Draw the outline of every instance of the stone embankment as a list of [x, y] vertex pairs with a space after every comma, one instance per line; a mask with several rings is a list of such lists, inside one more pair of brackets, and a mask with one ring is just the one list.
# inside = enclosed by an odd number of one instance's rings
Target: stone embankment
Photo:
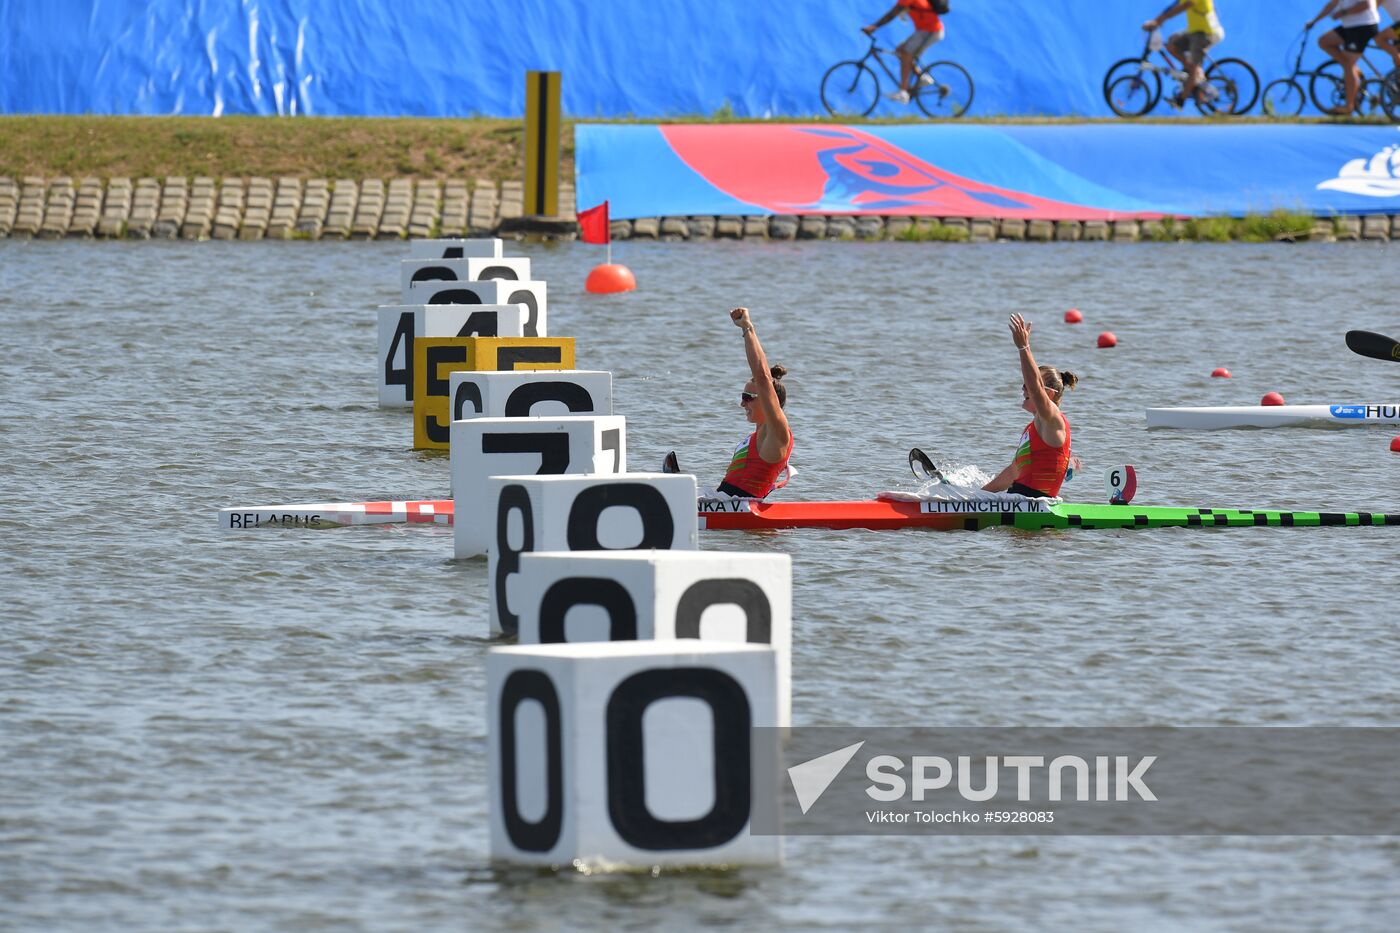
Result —
[[[101, 180], [97, 178], [0, 178], [0, 238], [136, 238], [248, 240], [273, 239], [399, 239], [408, 237], [492, 235], [508, 229], [523, 213], [524, 191], [521, 182], [464, 181], [360, 180], [180, 177]], [[573, 188], [560, 187], [561, 216], [554, 226], [566, 232], [574, 229]]]
[[[407, 237], [546, 234], [568, 238], [575, 232], [574, 190], [561, 185], [559, 218], [545, 222], [523, 217], [524, 186], [518, 181], [463, 180], [343, 179], [167, 177], [131, 179], [0, 177], [0, 237], [22, 238], [309, 239], [399, 239]], [[1133, 241], [1191, 238], [1158, 221], [1073, 221], [813, 215], [660, 217], [613, 221], [613, 239], [677, 241], [702, 239], [837, 240], [907, 239], [980, 242], [1005, 241]], [[1317, 219], [1310, 231], [1274, 235], [1279, 239], [1400, 241], [1400, 214]]]

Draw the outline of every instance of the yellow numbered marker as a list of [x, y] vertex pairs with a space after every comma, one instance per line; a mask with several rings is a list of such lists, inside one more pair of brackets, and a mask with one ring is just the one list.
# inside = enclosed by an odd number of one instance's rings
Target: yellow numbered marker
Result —
[[575, 368], [575, 343], [573, 338], [483, 337], [417, 338], [413, 344], [413, 375], [414, 449], [448, 449], [450, 436], [449, 374], [454, 371], [571, 370]]

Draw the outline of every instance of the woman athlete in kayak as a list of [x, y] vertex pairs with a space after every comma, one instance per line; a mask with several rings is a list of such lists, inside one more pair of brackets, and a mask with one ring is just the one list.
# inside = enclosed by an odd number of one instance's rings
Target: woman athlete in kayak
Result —
[[1031, 327], [1018, 313], [1010, 317], [1009, 328], [1018, 353], [1023, 381], [1023, 408], [1035, 417], [1026, 428], [1012, 462], [993, 479], [982, 487], [985, 491], [1013, 493], [1029, 497], [1057, 497], [1072, 458], [1070, 425], [1058, 406], [1065, 390], [1074, 388], [1078, 381], [1075, 374], [1048, 366], [1037, 367], [1029, 346]]
[[737, 497], [764, 498], [776, 488], [780, 476], [787, 467], [793, 444], [793, 438], [784, 411], [787, 391], [781, 379], [788, 372], [781, 364], [770, 368], [747, 309], [741, 307], [729, 311], [730, 317], [742, 331], [751, 377], [741, 392], [741, 403], [748, 421], [756, 428], [735, 450], [724, 479], [716, 489], [720, 493]]

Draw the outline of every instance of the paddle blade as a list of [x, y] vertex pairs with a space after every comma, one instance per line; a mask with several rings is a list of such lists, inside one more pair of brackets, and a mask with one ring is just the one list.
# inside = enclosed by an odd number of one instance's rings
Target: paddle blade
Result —
[[671, 451], [664, 457], [662, 468], [662, 472], [668, 474], [676, 474], [680, 472], [677, 456], [675, 451]]
[[924, 481], [943, 482], [944, 478], [941, 472], [935, 465], [929, 456], [919, 448], [914, 447], [909, 452], [908, 458], [911, 471], [916, 478]]
[[1360, 355], [1376, 359], [1400, 362], [1400, 342], [1380, 334], [1357, 330], [1346, 332], [1346, 344], [1349, 349]]

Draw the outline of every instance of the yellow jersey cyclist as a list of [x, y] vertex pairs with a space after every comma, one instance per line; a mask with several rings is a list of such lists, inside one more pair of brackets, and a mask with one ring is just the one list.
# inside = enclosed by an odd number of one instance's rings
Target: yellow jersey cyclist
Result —
[[1214, 0], [1179, 0], [1165, 9], [1156, 17], [1145, 22], [1142, 28], [1149, 32], [1160, 29], [1163, 23], [1184, 11], [1188, 14], [1186, 30], [1171, 35], [1165, 44], [1166, 51], [1183, 64], [1187, 77], [1178, 94], [1168, 100], [1174, 109], [1181, 109], [1187, 98], [1195, 96], [1204, 80], [1202, 65], [1207, 51], [1223, 40], [1225, 33], [1215, 10]]
[[1310, 28], [1329, 14], [1339, 21], [1339, 26], [1319, 37], [1318, 46], [1342, 66], [1345, 76], [1345, 105], [1339, 108], [1330, 108], [1326, 112], [1340, 117], [1354, 113], [1358, 91], [1364, 81], [1357, 63], [1370, 41], [1379, 31], [1379, 16], [1375, 0], [1329, 0], [1318, 14], [1306, 24]]

